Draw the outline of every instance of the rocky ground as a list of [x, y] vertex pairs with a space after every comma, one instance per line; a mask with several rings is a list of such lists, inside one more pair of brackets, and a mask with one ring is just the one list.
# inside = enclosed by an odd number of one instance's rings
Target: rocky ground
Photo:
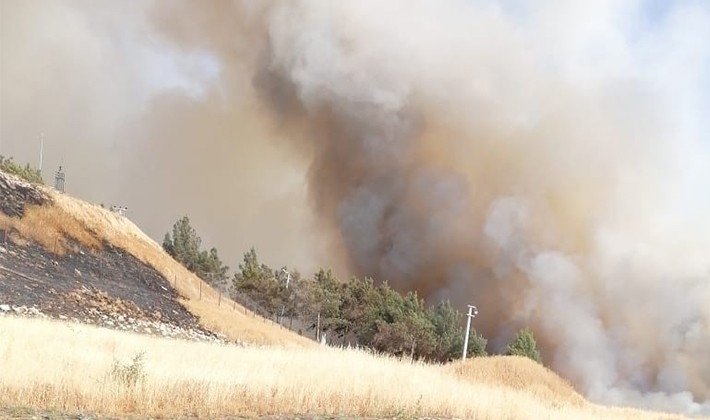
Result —
[[69, 320], [112, 328], [173, 337], [207, 340], [219, 340], [216, 335], [200, 327], [197, 319], [180, 304], [178, 295], [169, 283], [156, 271], [122, 250], [108, 246], [100, 251], [82, 251], [58, 257], [33, 244], [19, 246], [9, 241], [6, 246], [0, 245], [0, 315], [38, 316]]
[[[72, 244], [72, 250], [63, 255], [57, 255], [32, 242], [12, 240], [18, 233], [0, 230], [0, 316], [35, 316], [62, 319], [119, 329], [171, 337], [204, 340], [222, 340], [217, 335], [201, 327], [197, 318], [180, 303], [178, 294], [169, 282], [153, 268], [122, 249], [106, 244], [99, 249], [88, 249], [77, 243]], [[37, 188], [0, 172], [0, 212], [12, 217], [21, 217], [28, 205], [51, 205], [50, 200]]]
[[48, 199], [41, 191], [31, 184], [20, 180], [15, 177], [8, 176], [0, 172], [0, 212], [12, 217], [22, 217], [24, 214], [24, 208], [28, 205], [39, 205], [47, 203]]

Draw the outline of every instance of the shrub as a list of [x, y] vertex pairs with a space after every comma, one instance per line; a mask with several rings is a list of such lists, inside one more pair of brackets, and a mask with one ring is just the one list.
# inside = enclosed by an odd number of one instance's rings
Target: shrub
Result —
[[14, 162], [13, 158], [7, 158], [1, 155], [0, 156], [0, 170], [19, 177], [29, 182], [37, 184], [44, 184], [41, 174], [39, 170], [31, 167], [28, 163], [24, 166]]
[[110, 374], [111, 379], [118, 383], [130, 388], [136, 385], [144, 380], [146, 375], [144, 369], [144, 360], [145, 352], [139, 352], [133, 357], [129, 363], [123, 363], [117, 360], [114, 361]]

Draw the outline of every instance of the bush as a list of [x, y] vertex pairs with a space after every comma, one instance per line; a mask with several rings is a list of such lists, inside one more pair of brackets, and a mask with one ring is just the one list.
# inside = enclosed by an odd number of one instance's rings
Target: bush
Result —
[[511, 355], [527, 357], [541, 364], [541, 357], [532, 332], [527, 327], [519, 331], [516, 337], [507, 347], [507, 354]]
[[133, 357], [129, 363], [122, 363], [115, 359], [110, 374], [111, 379], [112, 379], [118, 383], [130, 388], [136, 385], [144, 380], [146, 375], [144, 371], [144, 360], [145, 352], [139, 352]]
[[38, 184], [44, 184], [41, 174], [39, 170], [31, 167], [28, 163], [24, 166], [14, 162], [13, 158], [6, 158], [0, 154], [0, 170], [19, 177], [28, 182]]

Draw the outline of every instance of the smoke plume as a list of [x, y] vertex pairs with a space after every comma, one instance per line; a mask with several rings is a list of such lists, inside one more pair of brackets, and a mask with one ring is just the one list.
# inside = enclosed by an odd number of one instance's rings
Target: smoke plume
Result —
[[[130, 197], [137, 203], [151, 200], [207, 208], [213, 221], [240, 218], [251, 221], [240, 234], [261, 230], [270, 245], [297, 249], [307, 260], [341, 264], [351, 273], [386, 280], [400, 290], [416, 290], [429, 301], [447, 298], [460, 305], [475, 303], [481, 310], [475, 322], [499, 350], [520, 326], [529, 325], [540, 339], [544, 360], [594, 400], [702, 414], [710, 414], [710, 201], [703, 192], [710, 183], [707, 112], [710, 10], [701, 0], [662, 4], [651, 1], [496, 2], [485, 0], [332, 2], [305, 0], [286, 2], [157, 2], [139, 7], [120, 6], [119, 18], [93, 3], [71, 2], [68, 11], [118, 22], [89, 30], [113, 48], [140, 46], [149, 58], [154, 50], [167, 51], [176, 79], [157, 89], [152, 78], [141, 81], [153, 87], [140, 103], [126, 88], [140, 86], [129, 69], [116, 68], [128, 55], [108, 64], [109, 77], [78, 89], [118, 94], [117, 100], [90, 99], [123, 109], [92, 109], [99, 134], [110, 133], [122, 163], [132, 162]], [[251, 200], [266, 204], [275, 184], [289, 180], [271, 210], [244, 216]], [[3, 143], [8, 134], [24, 118], [3, 113]], [[65, 85], [54, 98], [76, 105]], [[274, 220], [290, 216], [286, 229], [274, 230]], [[8, 80], [3, 59], [3, 105]], [[123, 35], [124, 20], [137, 27]], [[59, 107], [71, 117], [79, 110]], [[329, 239], [321, 249], [315, 236]], [[136, 179], [150, 179], [147, 185], [136, 186]], [[213, 206], [211, 198], [230, 195]], [[298, 189], [303, 179], [308, 192]]]

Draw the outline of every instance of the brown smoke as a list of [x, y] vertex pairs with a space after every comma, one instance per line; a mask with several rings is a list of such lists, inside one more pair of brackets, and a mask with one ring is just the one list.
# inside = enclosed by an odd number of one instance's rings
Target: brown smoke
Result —
[[[116, 131], [115, 144], [132, 163], [124, 196], [136, 202], [189, 209], [207, 226], [218, 220], [211, 233], [220, 247], [238, 235], [262, 238], [259, 249], [279, 248], [275, 255], [303, 255], [317, 261], [317, 237], [328, 237], [330, 264], [342, 261], [351, 273], [387, 280], [401, 290], [415, 289], [425, 298], [477, 304], [482, 312], [475, 322], [499, 350], [520, 325], [530, 325], [542, 341], [545, 360], [596, 400], [648, 406], [695, 413], [710, 413], [710, 330], [710, 224], [705, 220], [710, 203], [693, 192], [709, 182], [707, 146], [702, 143], [701, 69], [710, 56], [706, 44], [710, 12], [698, 2], [671, 7], [648, 29], [633, 26], [645, 9], [644, 2], [535, 2], [505, 6], [489, 1], [328, 2], [324, 1], [248, 2], [158, 2], [142, 8], [139, 20], [134, 10], [119, 8], [140, 28], [133, 32], [172, 54], [198, 88], [180, 87], [148, 96], [141, 110]], [[218, 74], [206, 77], [188, 64], [213, 59]], [[75, 2], [69, 10], [102, 17], [93, 3]], [[139, 215], [150, 226], [165, 218], [165, 213]], [[275, 184], [286, 178], [294, 180], [278, 194]], [[306, 176], [308, 207], [299, 183]], [[274, 221], [287, 216], [292, 219], [275, 229]]]

